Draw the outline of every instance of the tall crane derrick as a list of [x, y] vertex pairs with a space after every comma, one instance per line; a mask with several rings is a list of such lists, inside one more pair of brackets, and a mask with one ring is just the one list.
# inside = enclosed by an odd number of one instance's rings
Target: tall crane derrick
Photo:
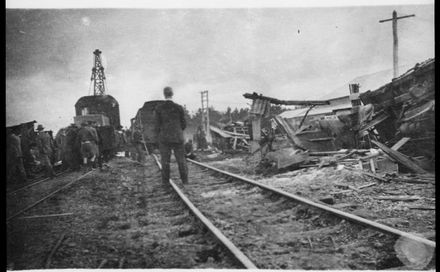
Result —
[[79, 125], [84, 122], [93, 121], [99, 126], [111, 126], [117, 129], [120, 125], [120, 117], [118, 101], [112, 96], [107, 94], [104, 69], [102, 63], [101, 54], [102, 52], [97, 48], [93, 53], [93, 65], [91, 79], [89, 89], [89, 94], [93, 82], [93, 95], [85, 96], [81, 97], [75, 104], [75, 111], [76, 115], [74, 119], [75, 124]]
[[93, 52], [94, 56], [94, 65], [92, 69], [91, 81], [93, 81], [94, 90], [94, 94], [95, 96], [100, 95], [105, 95], [105, 82], [106, 76], [105, 78], [104, 68], [102, 65], [101, 54], [102, 52], [98, 49], [97, 49]]

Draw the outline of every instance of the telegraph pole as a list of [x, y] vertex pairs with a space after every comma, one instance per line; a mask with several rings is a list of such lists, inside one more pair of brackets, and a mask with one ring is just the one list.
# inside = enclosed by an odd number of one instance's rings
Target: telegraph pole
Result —
[[398, 45], [397, 26], [397, 20], [410, 17], [414, 17], [416, 15], [415, 14], [398, 17], [397, 16], [397, 12], [394, 10], [392, 14], [392, 18], [388, 19], [380, 20], [379, 23], [387, 22], [388, 21], [392, 21], [393, 39], [393, 72], [394, 78], [398, 77]]
[[202, 115], [202, 126], [204, 130], [206, 137], [207, 142], [211, 144], [212, 143], [212, 139], [210, 131], [209, 111], [208, 94], [208, 90], [206, 90], [201, 92]]

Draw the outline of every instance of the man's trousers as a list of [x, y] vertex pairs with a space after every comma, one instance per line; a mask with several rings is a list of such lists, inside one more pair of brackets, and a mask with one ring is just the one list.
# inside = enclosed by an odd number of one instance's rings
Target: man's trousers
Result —
[[173, 150], [177, 162], [180, 175], [183, 184], [188, 182], [188, 171], [185, 156], [184, 143], [159, 143], [159, 149], [161, 154], [162, 174], [162, 182], [168, 183], [170, 176], [170, 165], [171, 151]]

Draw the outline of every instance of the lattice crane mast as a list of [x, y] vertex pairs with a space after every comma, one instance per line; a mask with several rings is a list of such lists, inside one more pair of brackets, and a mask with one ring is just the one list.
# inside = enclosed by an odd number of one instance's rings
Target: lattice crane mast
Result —
[[94, 90], [94, 94], [95, 96], [104, 95], [106, 94], [106, 88], [104, 68], [102, 65], [101, 54], [102, 52], [98, 49], [97, 49], [93, 52], [94, 56], [94, 65], [92, 69], [91, 81], [93, 82]]

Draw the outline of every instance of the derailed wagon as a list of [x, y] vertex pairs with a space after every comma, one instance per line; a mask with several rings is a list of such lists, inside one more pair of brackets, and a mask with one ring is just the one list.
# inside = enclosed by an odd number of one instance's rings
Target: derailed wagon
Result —
[[137, 112], [136, 116], [131, 119], [131, 130], [133, 131], [136, 126], [141, 130], [147, 149], [150, 154], [153, 150], [158, 148], [157, 130], [154, 111], [157, 106], [161, 105], [165, 101], [161, 100], [154, 100], [145, 102], [143, 106]]

